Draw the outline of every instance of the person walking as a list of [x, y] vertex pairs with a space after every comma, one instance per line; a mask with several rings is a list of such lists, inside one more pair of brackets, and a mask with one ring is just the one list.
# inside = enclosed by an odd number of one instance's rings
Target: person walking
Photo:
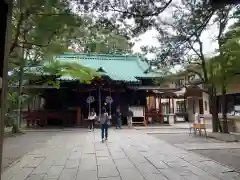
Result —
[[127, 120], [129, 129], [130, 128], [132, 128], [132, 121], [133, 113], [130, 108], [131, 107], [128, 107]]
[[101, 134], [102, 142], [104, 142], [104, 137], [106, 141], [107, 139], [108, 141], [108, 130], [110, 123], [110, 119], [108, 113], [107, 113], [105, 108], [103, 108], [102, 111], [100, 118], [101, 130]]
[[119, 129], [117, 128], [121, 129], [121, 124], [122, 124], [121, 120], [121, 116], [120, 107], [118, 107], [116, 111], [116, 129]]
[[92, 108], [88, 118], [89, 123], [89, 127], [90, 131], [94, 130], [95, 127], [96, 113], [94, 109], [95, 108]]

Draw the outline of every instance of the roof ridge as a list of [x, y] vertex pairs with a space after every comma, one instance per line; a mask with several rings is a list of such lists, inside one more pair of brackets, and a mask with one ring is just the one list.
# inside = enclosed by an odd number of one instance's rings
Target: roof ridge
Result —
[[101, 56], [116, 57], [133, 57], [138, 58], [138, 55], [130, 54], [111, 54], [95, 53], [86, 53], [70, 52], [65, 52], [62, 54], [57, 56], [72, 55], [79, 56], [77, 55], [82, 56], [80, 55], [85, 56]]

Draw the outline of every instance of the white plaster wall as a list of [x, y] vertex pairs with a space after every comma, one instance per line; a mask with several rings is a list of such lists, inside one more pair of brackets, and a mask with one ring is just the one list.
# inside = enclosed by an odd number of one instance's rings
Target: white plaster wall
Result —
[[161, 102], [164, 103], [169, 102], [169, 100], [167, 99], [161, 99]]
[[187, 111], [189, 116], [189, 120], [192, 122], [194, 122], [194, 113], [200, 113], [199, 102], [201, 100], [203, 100], [196, 97], [189, 97], [191, 98], [187, 98]]
[[160, 100], [157, 96], [156, 101], [156, 108], [159, 109], [159, 100]]
[[[184, 99], [173, 99], [173, 102], [172, 99], [170, 99], [170, 107], [172, 110], [174, 106], [174, 112], [172, 113], [176, 113], [177, 111], [176, 112], [177, 106], [177, 102], [180, 101], [184, 101]], [[169, 99], [161, 99], [161, 103], [164, 103], [169, 102]]]

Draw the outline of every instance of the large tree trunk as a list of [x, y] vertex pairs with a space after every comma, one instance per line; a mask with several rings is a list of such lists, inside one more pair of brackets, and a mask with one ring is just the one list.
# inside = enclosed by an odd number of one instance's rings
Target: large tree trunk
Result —
[[18, 97], [18, 103], [17, 112], [17, 116], [14, 120], [13, 122], [12, 133], [17, 133], [21, 132], [20, 129], [20, 125], [22, 118], [22, 99], [23, 83], [23, 79], [25, 63], [24, 52], [24, 48], [21, 50], [23, 51], [20, 65], [19, 72], [19, 77], [18, 92], [17, 91]]
[[223, 83], [222, 85], [222, 103], [221, 101], [222, 105], [222, 109], [223, 125], [223, 133], [229, 133], [228, 130], [227, 114], [227, 107], [226, 103], [227, 105], [226, 98], [226, 87]]
[[218, 114], [218, 107], [217, 96], [216, 89], [214, 86], [213, 91], [213, 95], [215, 106], [214, 107], [216, 108], [215, 115], [218, 126], [220, 132], [222, 132], [222, 129], [220, 121]]
[[[19, 133], [20, 131], [20, 126], [22, 115], [22, 100], [21, 95], [22, 95], [23, 75], [23, 71], [24, 73], [23, 65], [21, 65], [19, 73], [19, 80], [18, 93], [17, 91], [18, 97], [18, 103], [17, 112], [17, 116], [18, 117], [14, 118], [12, 130], [12, 133]], [[21, 64], [23, 64], [22, 62]]]
[[222, 130], [219, 120], [217, 108], [217, 98], [215, 90], [216, 89], [212, 86], [211, 86], [208, 91], [209, 91], [209, 100], [211, 108], [212, 120], [212, 131], [215, 132], [219, 132], [219, 129], [221, 133]]

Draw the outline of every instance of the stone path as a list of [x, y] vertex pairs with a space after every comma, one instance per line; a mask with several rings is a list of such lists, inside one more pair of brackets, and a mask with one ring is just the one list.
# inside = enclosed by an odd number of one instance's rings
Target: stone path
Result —
[[43, 133], [38, 131], [39, 132], [34, 131], [36, 132], [27, 132], [26, 134], [15, 136], [17, 137], [9, 137], [4, 139], [3, 147], [2, 164], [2, 169], [3, 171], [7, 169], [12, 163], [20, 158], [27, 153], [34, 150], [34, 149], [44, 147], [46, 142], [53, 136], [54, 136], [58, 133], [57, 132], [49, 131]]
[[96, 129], [95, 133], [91, 132], [86, 132], [80, 129], [73, 131], [63, 131], [58, 133], [49, 140], [44, 147], [35, 150], [27, 154], [18, 162], [2, 173], [2, 180], [201, 180], [236, 180], [240, 179], [240, 175], [232, 169], [224, 166], [209, 159], [173, 146], [156, 138], [139, 132], [135, 130], [120, 130], [118, 131], [110, 130], [110, 136], [107, 143], [100, 143], [100, 131]]

